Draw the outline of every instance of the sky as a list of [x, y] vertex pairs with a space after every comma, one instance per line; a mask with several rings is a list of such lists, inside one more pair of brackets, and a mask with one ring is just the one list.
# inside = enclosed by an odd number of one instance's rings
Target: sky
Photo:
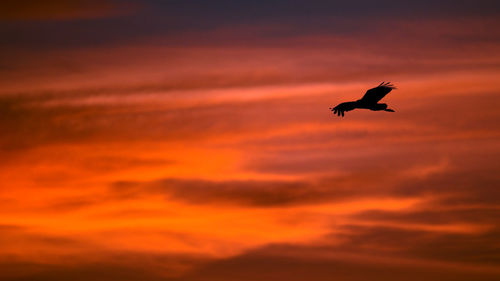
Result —
[[[500, 3], [496, 1], [370, 1], [270, 0], [266, 1], [138, 0], [66, 1], [8, 0], [0, 8], [0, 280], [40, 280], [247, 281], [476, 280], [500, 280], [500, 176], [497, 163], [500, 156]], [[398, 87], [383, 99], [396, 113], [354, 110], [341, 119], [328, 110], [338, 103], [357, 99], [384, 80]]]

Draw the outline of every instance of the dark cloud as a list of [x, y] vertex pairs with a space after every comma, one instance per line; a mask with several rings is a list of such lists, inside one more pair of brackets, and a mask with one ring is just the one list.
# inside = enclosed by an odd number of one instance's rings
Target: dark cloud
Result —
[[[411, 257], [425, 260], [449, 262], [461, 262], [479, 265], [486, 265], [493, 266], [500, 263], [500, 244], [491, 239], [499, 234], [499, 230], [496, 228], [477, 233], [461, 233], [414, 230], [410, 230], [402, 228], [351, 226], [345, 226], [342, 234], [336, 234], [331, 237], [344, 242], [337, 246], [338, 250], [360, 253], [395, 255], [402, 257]], [[412, 223], [410, 216], [408, 222], [401, 222], [401, 226]]]
[[[417, 2], [385, 1], [372, 2], [368, 1], [291, 1], [277, 0], [260, 3], [253, 1], [219, 1], [215, 2], [197, 1], [108, 1], [96, 6], [96, 1], [74, 1], [52, 0], [53, 3], [65, 3], [65, 5], [53, 4], [54, 7], [71, 7], [70, 11], [61, 12], [57, 9], [51, 13], [41, 13], [42, 9], [26, 9], [18, 16], [10, 10], [4, 16], [16, 17], [27, 16], [69, 18], [73, 11], [73, 17], [98, 17], [93, 21], [76, 21], [63, 25], [45, 22], [35, 24], [16, 23], [3, 26], [0, 30], [9, 36], [0, 39], [3, 46], [24, 47], [51, 48], [121, 44], [153, 37], [160, 37], [170, 44], [189, 44], [193, 45], [208, 44], [253, 44], [271, 39], [294, 37], [298, 35], [340, 35], [367, 34], [382, 30], [387, 33], [402, 27], [407, 30], [405, 22], [430, 20], [434, 19], [455, 22], [455, 18], [470, 19], [480, 23], [487, 18], [495, 18], [499, 13], [500, 7], [496, 1], [421, 1]], [[121, 9], [130, 10], [131, 4], [135, 12], [127, 16], [114, 18], [99, 17], [105, 10]], [[227, 28], [242, 27], [230, 37], [216, 37], [206, 32]], [[395, 41], [405, 36], [385, 35]], [[420, 34], [419, 41], [424, 42], [427, 37]], [[263, 27], [261, 31], [246, 28]], [[145, 6], [139, 10], [134, 6]], [[496, 38], [489, 35], [488, 40]], [[393, 20], [403, 20], [398, 23]], [[190, 38], [186, 42], [186, 35]], [[27, 1], [33, 3], [37, 1]]]
[[[473, 1], [469, 0], [458, 3], [448, 0], [436, 2], [427, 0], [425, 1], [404, 3], [394, 0], [384, 0], [377, 3], [362, 0], [350, 1], [336, 1], [316, 0], [310, 1], [300, 0], [291, 2], [284, 0], [273, 0], [266, 3], [262, 3], [245, 0], [237, 3], [229, 0], [218, 1], [214, 3], [207, 3], [202, 0], [191, 1], [187, 3], [181, 0], [161, 1], [149, 1], [157, 7], [168, 8], [181, 12], [180, 15], [196, 15], [208, 18], [222, 18], [219, 20], [237, 20], [254, 19], [258, 20], [265, 17], [270, 19], [274, 17], [280, 20], [287, 17], [302, 18], [310, 18], [314, 16], [334, 16], [347, 17], [352, 16], [393, 17], [413, 15], [471, 15], [478, 14], [485, 15], [499, 12], [500, 6], [496, 1], [489, 0], [481, 1]], [[193, 9], [197, 7], [203, 7], [203, 9]], [[223, 14], [227, 17], [219, 17]]]
[[248, 280], [329, 280], [333, 277], [340, 280], [494, 280], [500, 276], [498, 265], [500, 261], [498, 243], [493, 242], [498, 234], [498, 229], [492, 229], [483, 233], [469, 234], [460, 234], [375, 226], [371, 227], [347, 225], [336, 229], [336, 233], [326, 237], [322, 242], [305, 245], [287, 245], [281, 244], [271, 245], [250, 251], [238, 256], [209, 263], [189, 273], [180, 280], [223, 280], [227, 279]]
[[[393, 197], [396, 189], [400, 187], [391, 182], [386, 176], [373, 173], [358, 172], [335, 177], [323, 178], [318, 180], [290, 181], [246, 181], [242, 180], [236, 181], [185, 180], [172, 178], [146, 182], [130, 182], [126, 181], [116, 182], [111, 185], [110, 195], [119, 198], [138, 198], [152, 195], [163, 195], [167, 198], [184, 201], [195, 204], [208, 204], [241, 205], [263, 207], [278, 207], [308, 204], [345, 201], [370, 198], [388, 198]], [[395, 195], [401, 199], [409, 196]]]
[[57, 202], [51, 203], [47, 202], [46, 206], [43, 207], [44, 211], [52, 212], [56, 213], [65, 212], [71, 212], [100, 204], [104, 203], [97, 198], [90, 199], [88, 198], [66, 198]]
[[0, 20], [6, 21], [13, 20], [21, 21], [22, 20], [34, 21], [47, 20], [71, 20], [95, 18], [110, 16], [119, 14], [125, 11], [124, 7], [130, 6], [130, 2], [121, 1], [121, 7], [117, 1], [110, 0], [100, 1], [89, 0], [84, 1], [78, 0], [51, 0], [42, 2], [34, 0], [20, 0], [16, 1], [8, 0], [3, 1], [2, 9], [0, 13]]
[[[212, 260], [204, 255], [175, 253], [148, 253], [108, 249], [99, 245], [88, 242], [82, 234], [72, 234], [71, 236], [53, 235], [41, 232], [35, 228], [15, 225], [0, 225], [0, 243], [5, 246], [0, 249], [0, 280], [90, 280], [167, 280], [180, 275], [186, 271]], [[185, 237], [181, 234], [165, 232], [161, 235], [173, 236], [186, 242], [192, 237]], [[26, 247], [32, 254], [27, 257], [19, 253], [18, 249]]]
[[[414, 180], [416, 181], [409, 180], [400, 186], [402, 187], [394, 191], [394, 195], [409, 196], [420, 195], [435, 196], [440, 199], [439, 201], [442, 206], [461, 206], [469, 204], [479, 204], [483, 206], [494, 206], [498, 204], [500, 198], [499, 191], [496, 187], [500, 181], [500, 177], [494, 171], [493, 162], [484, 161], [478, 161], [483, 165], [481, 169], [474, 168], [468, 165], [442, 173], [438, 173], [422, 181]], [[471, 161], [473, 158], [466, 159], [464, 161]]]
[[194, 255], [149, 254], [120, 252], [113, 253], [95, 253], [94, 261], [90, 262], [81, 261], [76, 262], [80, 257], [72, 257], [70, 262], [62, 263], [52, 263], [48, 261], [43, 263], [15, 261], [0, 261], [0, 268], [2, 272], [0, 280], [11, 281], [19, 281], [38, 280], [43, 281], [56, 280], [96, 280], [100, 281], [111, 280], [115, 280], [134, 281], [138, 280], [153, 281], [173, 281], [186, 270], [205, 263], [211, 259]]
[[306, 245], [274, 244], [251, 250], [236, 256], [222, 259], [215, 259], [198, 256], [183, 255], [149, 254], [119, 252], [115, 253], [97, 252], [93, 262], [80, 261], [78, 257], [73, 262], [52, 264], [48, 262], [42, 264], [3, 260], [0, 264], [3, 273], [0, 280], [84, 280], [161, 280], [168, 281], [225, 280], [229, 279], [248, 280], [331, 280], [332, 276], [342, 280], [423, 280], [496, 280], [500, 275], [498, 268], [500, 261], [498, 254], [498, 245], [493, 242], [499, 231], [494, 229], [484, 233], [474, 234], [457, 234], [383, 227], [367, 227], [348, 225], [336, 230], [335, 234], [324, 238], [327, 243], [319, 242]]
[[82, 247], [85, 245], [82, 242], [75, 239], [62, 236], [43, 234], [44, 233], [39, 233], [32, 229], [32, 228], [20, 225], [0, 225], [0, 242], [5, 245], [9, 244], [9, 247], [16, 245], [20, 246], [26, 244], [41, 246], [47, 246], [51, 247], [55, 246], [66, 247], [76, 247], [74, 246]]
[[5, 132], [0, 139], [0, 147], [6, 150], [15, 150], [21, 148], [29, 147], [52, 142], [65, 142], [86, 139], [100, 129], [93, 127], [97, 125], [90, 120], [96, 117], [98, 109], [80, 108], [54, 108], [32, 107], [28, 105], [30, 98], [18, 97], [2, 97], [0, 100], [0, 106], [2, 113], [0, 117], [0, 128]]
[[494, 206], [485, 206], [467, 207], [467, 205], [461, 208], [457, 207], [454, 208], [446, 205], [446, 200], [443, 202], [439, 200], [430, 204], [419, 205], [418, 209], [413, 211], [403, 210], [397, 212], [391, 212], [376, 210], [370, 210], [354, 215], [353, 218], [374, 222], [386, 222], [399, 224], [403, 224], [407, 223], [412, 224], [440, 225], [463, 224], [473, 224], [494, 225], [500, 213]]
[[[332, 280], [332, 278], [343, 280], [448, 280], [495, 280], [500, 274], [493, 266], [474, 269], [474, 265], [449, 263], [433, 259], [425, 261], [378, 251], [368, 254], [363, 249], [359, 252], [360, 247], [352, 247], [346, 252], [346, 247], [277, 245], [267, 247], [232, 258], [211, 263], [186, 275], [182, 280], [225, 280], [229, 279], [246, 280]], [[389, 241], [392, 233], [382, 231], [381, 238], [386, 232], [388, 238], [378, 242]], [[375, 249], [384, 248], [383, 244], [378, 244]], [[414, 234], [409, 231], [406, 235]], [[437, 249], [436, 252], [446, 249]], [[417, 235], [416, 239], [422, 238]], [[412, 237], [408, 237], [410, 242]]]
[[216, 259], [193, 255], [149, 254], [118, 252], [96, 252], [93, 262], [83, 261], [77, 256], [72, 262], [52, 264], [48, 262], [41, 264], [29, 262], [1, 260], [0, 266], [3, 270], [1, 280], [87, 280], [161, 280], [168, 281], [234, 280], [331, 280], [332, 276], [341, 280], [471, 280], [492, 281], [497, 279], [500, 275], [498, 268], [500, 261], [498, 246], [494, 239], [499, 235], [497, 228], [481, 233], [463, 234], [395, 228], [390, 227], [346, 225], [336, 229], [334, 233], [317, 242], [299, 245], [285, 244], [276, 244], [260, 247], [229, 258]]
[[111, 190], [113, 195], [125, 198], [146, 196], [152, 194], [163, 194], [168, 198], [172, 198], [186, 201], [197, 204], [204, 203], [212, 203], [261, 206], [277, 206], [293, 204], [299, 202], [316, 201], [323, 196], [324, 191], [314, 189], [311, 184], [303, 182], [271, 182], [249, 181], [234, 181], [214, 182], [202, 180], [188, 180], [167, 179], [147, 183], [129, 182], [117, 182], [113, 184]]
[[168, 280], [160, 274], [147, 270], [134, 268], [129, 265], [125, 265], [121, 266], [112, 264], [99, 263], [87, 265], [66, 266], [60, 265], [32, 264], [30, 263], [0, 263], [0, 267], [3, 273], [0, 280], [11, 281], [22, 281], [37, 280], [41, 281], [60, 280], [77, 280], [81, 281], [90, 280], [99, 280], [97, 281], [113, 280], [136, 281], [136, 280], [153, 281], [164, 281]]
[[[342, 201], [367, 198], [419, 198], [429, 196], [437, 196], [438, 200], [432, 203], [439, 207], [456, 206], [462, 204], [487, 204], [486, 208], [498, 203], [498, 194], [495, 183], [499, 182], [498, 177], [491, 175], [482, 177], [472, 172], [466, 172], [462, 170], [450, 170], [423, 177], [408, 175], [406, 169], [393, 170], [389, 173], [385, 170], [369, 172], [354, 172], [340, 176], [325, 178], [313, 181], [221, 181], [166, 179], [148, 182], [117, 182], [112, 185], [111, 194], [120, 198], [130, 198], [161, 194], [168, 198], [185, 201], [196, 204], [227, 204], [271, 207], [326, 202]], [[471, 213], [469, 218], [475, 218]], [[481, 217], [480, 211], [476, 216]], [[435, 221], [440, 217], [434, 217]]]

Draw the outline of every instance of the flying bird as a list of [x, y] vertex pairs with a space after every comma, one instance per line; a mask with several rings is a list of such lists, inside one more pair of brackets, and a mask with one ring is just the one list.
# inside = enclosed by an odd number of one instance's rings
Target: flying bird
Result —
[[357, 108], [368, 109], [375, 111], [382, 111], [394, 112], [394, 110], [388, 108], [386, 103], [377, 103], [396, 87], [389, 82], [382, 82], [381, 84], [374, 88], [368, 90], [362, 98], [356, 101], [346, 102], [339, 104], [335, 107], [330, 109], [333, 113], [343, 117], [344, 116], [344, 112], [353, 110]]

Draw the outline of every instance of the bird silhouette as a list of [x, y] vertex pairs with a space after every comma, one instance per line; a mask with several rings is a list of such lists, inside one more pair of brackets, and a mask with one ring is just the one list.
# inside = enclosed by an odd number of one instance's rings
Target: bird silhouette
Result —
[[388, 108], [387, 104], [381, 103], [377, 103], [396, 87], [389, 82], [382, 82], [381, 84], [374, 88], [368, 90], [362, 98], [356, 101], [346, 102], [339, 104], [335, 107], [330, 109], [333, 113], [338, 115], [344, 117], [344, 112], [350, 111], [358, 108], [365, 109], [369, 109], [375, 111], [382, 111], [394, 112], [394, 110]]

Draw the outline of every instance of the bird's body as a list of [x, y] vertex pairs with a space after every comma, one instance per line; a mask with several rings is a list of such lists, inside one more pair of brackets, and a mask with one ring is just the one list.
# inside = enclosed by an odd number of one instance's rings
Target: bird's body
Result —
[[331, 111], [339, 116], [344, 116], [344, 112], [353, 110], [357, 108], [363, 109], [367, 109], [375, 111], [382, 111], [394, 112], [394, 110], [388, 108], [387, 104], [382, 103], [378, 103], [381, 99], [387, 95], [393, 89], [397, 89], [389, 82], [382, 82], [380, 85], [367, 91], [363, 97], [360, 100], [342, 103], [333, 108], [330, 108]]

